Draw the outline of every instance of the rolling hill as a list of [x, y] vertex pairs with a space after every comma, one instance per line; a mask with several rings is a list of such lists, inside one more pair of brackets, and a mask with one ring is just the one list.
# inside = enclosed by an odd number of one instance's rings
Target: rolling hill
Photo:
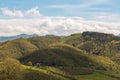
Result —
[[18, 39], [10, 41], [5, 42], [1, 44], [0, 49], [0, 53], [1, 57], [0, 55], [1, 59], [3, 57], [7, 57], [8, 56], [9, 57], [18, 58], [24, 55], [26, 55], [36, 50], [38, 50], [38, 49], [35, 45], [31, 44], [27, 39], [20, 38], [22, 39]]
[[[51, 79], [60, 80], [83, 80], [92, 80], [88, 78], [90, 77], [88, 76], [96, 76], [98, 77], [99, 75], [104, 77], [107, 76], [107, 78], [103, 80], [118, 80], [120, 79], [119, 75], [120, 69], [120, 65], [119, 61], [120, 57], [120, 48], [119, 50], [120, 44], [120, 37], [109, 34], [94, 32], [84, 32], [82, 33], [72, 34], [72, 35], [64, 37], [54, 36], [38, 36], [27, 38], [20, 38], [3, 42], [0, 45], [0, 60], [4, 59], [6, 57], [11, 57], [17, 59], [23, 64], [24, 64], [25, 72], [22, 72], [27, 74], [30, 73], [35, 73], [33, 74], [29, 74], [35, 78], [37, 77], [33, 76], [34, 75], [41, 75], [37, 78], [45, 78], [42, 80], [46, 80], [51, 76], [54, 72], [56, 76], [62, 77], [62, 79], [54, 77], [51, 77]], [[39, 72], [39, 69], [45, 69], [45, 71], [47, 71], [51, 73], [51, 74], [47, 74], [42, 72]], [[119, 76], [115, 76], [107, 73], [106, 72], [110, 72], [109, 71], [113, 73], [117, 73], [115, 75], [119, 74], [117, 75]], [[38, 67], [36, 71], [32, 70], [36, 67]], [[83, 76], [87, 75], [87, 77], [86, 78]], [[28, 64], [30, 65], [25, 67], [25, 65], [28, 65]], [[39, 64], [39, 67], [37, 66], [35, 66]], [[104, 74], [102, 73], [104, 72], [106, 73]], [[26, 79], [28, 78], [30, 77], [26, 77]], [[96, 79], [97, 78], [93, 79], [96, 80]]]

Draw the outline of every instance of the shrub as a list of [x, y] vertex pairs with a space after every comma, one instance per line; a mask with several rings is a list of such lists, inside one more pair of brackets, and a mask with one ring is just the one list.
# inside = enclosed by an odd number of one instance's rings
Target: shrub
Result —
[[20, 62], [14, 59], [10, 58], [7, 58], [2, 61], [4, 62], [0, 64], [0, 80], [21, 80], [20, 77], [21, 70], [20, 66]]

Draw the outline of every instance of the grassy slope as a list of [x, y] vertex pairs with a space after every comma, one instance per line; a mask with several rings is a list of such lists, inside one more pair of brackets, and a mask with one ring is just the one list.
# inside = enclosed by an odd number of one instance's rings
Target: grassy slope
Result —
[[100, 71], [96, 71], [92, 74], [84, 75], [75, 75], [74, 77], [71, 75], [69, 75], [62, 71], [56, 68], [52, 67], [46, 67], [48, 66], [44, 67], [46, 66], [39, 68], [37, 68], [23, 65], [22, 66], [23, 69], [27, 69], [35, 71], [37, 71], [46, 75], [48, 75], [52, 76], [56, 78], [59, 78], [61, 80], [73, 80], [70, 78], [73, 78], [77, 80], [119, 80], [120, 78], [120, 74], [114, 73], [116, 72], [106, 71], [102, 71], [98, 70]]
[[63, 38], [62, 37], [61, 42], [64, 43], [71, 45], [76, 46], [81, 43], [83, 42], [82, 36], [81, 33], [77, 33], [79, 34], [74, 34]]
[[[73, 34], [64, 38], [62, 38], [62, 42], [66, 44], [67, 44], [80, 48], [78, 47], [82, 47], [79, 49], [81, 49], [87, 52], [87, 53], [91, 52], [89, 53], [97, 54], [102, 56], [106, 56], [108, 57], [115, 62], [119, 64], [120, 64], [119, 58], [120, 60], [120, 53], [119, 55], [120, 51], [120, 47], [119, 49], [120, 45], [120, 37], [112, 35], [113, 34], [108, 34], [93, 32], [85, 32], [81, 34], [80, 33], [78, 34]], [[87, 44], [83, 46], [82, 46], [83, 44]], [[89, 43], [90, 41], [90, 45]]]
[[28, 41], [29, 41], [40, 49], [47, 48], [49, 46], [47, 45], [54, 44], [60, 42], [60, 38], [59, 37], [51, 36], [45, 36], [41, 37], [37, 37], [29, 38]]
[[86, 75], [80, 75], [76, 76], [77, 79], [80, 80], [78, 79], [87, 80], [120, 80], [120, 74], [114, 73], [116, 72], [106, 71], [96, 71], [92, 74]]
[[[7, 56], [6, 55], [6, 54], [15, 57], [19, 57], [25, 55], [27, 56], [23, 57], [25, 62], [31, 61], [34, 63], [41, 63], [45, 65], [52, 66], [73, 66], [78, 67], [76, 66], [85, 67], [89, 67], [93, 69], [96, 68], [103, 67], [107, 69], [115, 70], [119, 70], [118, 69], [119, 66], [110, 59], [111, 58], [95, 55], [90, 54], [92, 55], [87, 54], [79, 49], [75, 47], [72, 47], [75, 46], [76, 46], [82, 42], [83, 41], [81, 35], [82, 34], [74, 34], [76, 35], [72, 35], [65, 38], [62, 38], [62, 42], [64, 43], [68, 43], [66, 44], [55, 44], [60, 42], [60, 38], [54, 37], [39, 37], [27, 39], [18, 39], [6, 42], [0, 46], [0, 56]], [[77, 76], [78, 80], [80, 79], [85, 80], [101, 80], [101, 77], [103, 78], [102, 80], [120, 80], [115, 77], [111, 76], [111, 74], [117, 76], [115, 75], [117, 74], [111, 73], [109, 75], [109, 73], [101, 71], [100, 72], [96, 71], [93, 74], [89, 75], [81, 75]], [[51, 74], [51, 71], [50, 70], [34, 68], [32, 67], [24, 66], [24, 69], [32, 70], [33, 71], [37, 71], [41, 73], [42, 75], [46, 74], [45, 75], [47, 79], [49, 75], [51, 76], [49, 73], [48, 75], [49, 71]], [[61, 78], [63, 80], [68, 80], [70, 79], [66, 78], [60, 74], [58, 68], [57, 70], [52, 68], [52, 72], [52, 76], [56, 76]], [[33, 54], [27, 55], [26, 54], [30, 53], [33, 52]], [[120, 75], [117, 75], [119, 78]], [[38, 48], [40, 49], [42, 50], [38, 50]], [[66, 45], [68, 44], [71, 44], [69, 45]], [[71, 45], [74, 45], [72, 46], [69, 46]], [[118, 59], [119, 61], [119, 56]], [[107, 74], [102, 74], [105, 73]], [[3, 54], [5, 53], [5, 55]], [[39, 51], [36, 51], [37, 50]]]
[[22, 56], [30, 54], [30, 53], [39, 49], [48, 48], [46, 47], [50, 44], [56, 43], [60, 41], [60, 38], [56, 37], [48, 36], [44, 37], [35, 37], [27, 39], [25, 39], [21, 38], [5, 42], [0, 44], [0, 58], [7, 57], [5, 56], [11, 57], [18, 58]]
[[43, 64], [41, 65], [54, 66], [72, 66], [70, 67], [74, 66], [78, 67], [78, 66], [82, 67], [86, 67], [94, 69], [95, 68], [103, 69], [108, 70], [106, 69], [116, 70], [118, 69], [118, 65], [112, 61], [112, 60], [107, 57], [104, 57], [95, 55], [91, 55], [87, 54], [80, 50], [76, 48], [66, 44], [55, 44], [53, 45], [49, 45], [51, 46], [47, 49], [36, 51], [33, 53], [29, 55], [25, 56], [19, 59], [21, 60], [21, 61], [26, 63], [30, 61], [34, 64], [39, 63]]
[[1, 57], [4, 56], [8, 56], [16, 58], [18, 58], [24, 55], [26, 55], [38, 49], [35, 45], [31, 44], [30, 42], [25, 39], [17, 39], [15, 40], [9, 41], [5, 43], [0, 46], [0, 53]]
[[[35, 71], [41, 73], [42, 75], [44, 75], [44, 76], [51, 76], [53, 80], [56, 80], [57, 79], [57, 80], [71, 80], [70, 78], [67, 77], [65, 77], [65, 75], [64, 74], [62, 74], [62, 71], [59, 70], [55, 68], [49, 67], [46, 66], [46, 67], [36, 68], [37, 67], [25, 66], [25, 65], [20, 66], [22, 67], [22, 68], [25, 71], [29, 70], [29, 71]], [[37, 76], [37, 75], [34, 75], [34, 76]], [[42, 76], [40, 76], [42, 78]], [[49, 78], [48, 78], [50, 80]], [[25, 73], [25, 72], [24, 72]], [[62, 74], [62, 75], [61, 74]], [[39, 79], [38, 79], [39, 80]], [[40, 80], [41, 80], [41, 79]], [[44, 79], [43, 80], [44, 80]]]

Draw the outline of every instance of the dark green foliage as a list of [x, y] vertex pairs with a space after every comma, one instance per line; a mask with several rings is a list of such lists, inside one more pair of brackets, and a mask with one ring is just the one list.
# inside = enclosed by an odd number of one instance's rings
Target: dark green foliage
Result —
[[105, 46], [98, 42], [92, 41], [86, 41], [88, 42], [84, 42], [76, 47], [78, 47], [78, 48], [85, 51], [90, 54], [102, 55], [105, 49]]
[[114, 61], [120, 65], [120, 53], [118, 54], [116, 54], [116, 55], [112, 57], [113, 62]]
[[85, 75], [92, 74], [94, 71], [92, 69], [83, 67], [61, 67], [60, 69], [67, 72], [68, 73], [72, 75]]
[[111, 42], [106, 45], [108, 49], [108, 54], [105, 54], [110, 57], [116, 56], [115, 55], [120, 53], [120, 41], [113, 41]]
[[94, 40], [98, 41], [102, 43], [111, 42], [113, 40], [120, 40], [120, 37], [115, 36], [112, 34], [108, 34], [95, 32], [83, 32], [82, 34], [84, 41], [89, 41]]
[[105, 55], [109, 56], [111, 59], [119, 64], [120, 64], [120, 41], [113, 41], [111, 42], [106, 45], [107, 47], [107, 51]]
[[23, 62], [33, 61], [32, 62], [33, 64], [40, 63], [44, 65], [51, 66], [80, 66], [87, 67], [92, 66], [92, 63], [90, 59], [85, 55], [81, 52], [80, 51], [76, 51], [73, 47], [73, 50], [71, 47], [63, 46], [65, 47], [61, 46], [56, 46], [58, 47], [46, 49], [37, 51], [31, 54], [32, 55], [25, 56], [19, 59]]

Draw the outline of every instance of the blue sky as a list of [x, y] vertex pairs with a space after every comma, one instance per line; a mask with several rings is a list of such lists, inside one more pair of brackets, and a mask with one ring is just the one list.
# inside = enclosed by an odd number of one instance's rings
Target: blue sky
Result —
[[[38, 9], [42, 15], [49, 16], [67, 16], [71, 17], [76, 16], [82, 17], [87, 19], [100, 20], [102, 16], [106, 18], [111, 15], [112, 16], [116, 18], [116, 16], [117, 18], [119, 14], [120, 16], [120, 4], [119, 6], [120, 0], [10, 0], [12, 1], [8, 0], [0, 0], [0, 8], [7, 8], [12, 11], [15, 10], [19, 10], [24, 11], [30, 9], [34, 7], [38, 7]], [[0, 11], [1, 18], [4, 18], [5, 16], [3, 17], [2, 11], [1, 13]], [[114, 19], [116, 20], [112, 20], [114, 21], [118, 21], [118, 19]]]
[[0, 0], [0, 36], [8, 36], [15, 35], [23, 33], [28, 34], [33, 34], [44, 35], [48, 34], [63, 35], [69, 35], [75, 33], [79, 33], [85, 31], [94, 31], [107, 33], [111, 33], [116, 35], [120, 34], [120, 0]]

